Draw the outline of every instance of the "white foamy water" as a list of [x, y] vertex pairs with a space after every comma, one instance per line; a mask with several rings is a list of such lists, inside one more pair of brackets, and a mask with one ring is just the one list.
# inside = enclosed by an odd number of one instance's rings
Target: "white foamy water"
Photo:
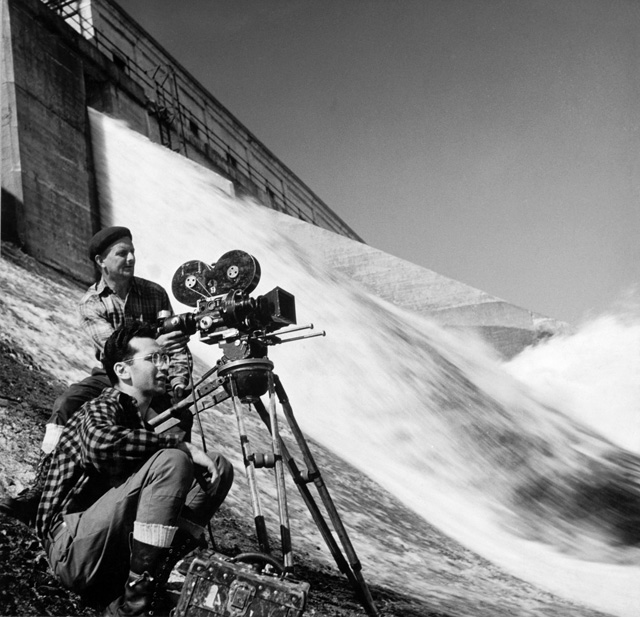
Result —
[[[637, 550], [611, 541], [611, 529], [604, 523], [582, 520], [580, 496], [600, 483], [602, 469], [617, 471], [613, 459], [625, 448], [639, 453], [637, 410], [640, 396], [632, 375], [639, 375], [632, 341], [638, 327], [616, 321], [586, 329], [573, 338], [557, 339], [503, 366], [481, 342], [453, 335], [427, 319], [411, 314], [375, 297], [329, 267], [307, 246], [297, 243], [284, 215], [224, 195], [217, 176], [95, 112], [92, 117], [103, 223], [130, 226], [140, 258], [137, 272], [170, 288], [173, 274], [183, 262], [196, 259], [211, 263], [228, 250], [241, 249], [257, 257], [263, 275], [256, 295], [279, 286], [295, 294], [298, 323], [312, 322], [328, 336], [273, 348], [270, 353], [305, 432], [371, 477], [425, 519], [461, 543], [518, 576], [564, 596], [620, 616], [640, 614], [640, 561]], [[192, 352], [211, 365], [221, 356], [218, 348], [192, 342]], [[191, 310], [174, 302], [177, 311]]]
[[640, 455], [640, 310], [627, 309], [624, 314], [601, 316], [585, 324], [573, 336], [560, 336], [549, 340], [544, 344], [526, 350], [508, 364], [508, 371], [528, 385], [539, 398], [597, 429], [603, 435], [618, 445]]

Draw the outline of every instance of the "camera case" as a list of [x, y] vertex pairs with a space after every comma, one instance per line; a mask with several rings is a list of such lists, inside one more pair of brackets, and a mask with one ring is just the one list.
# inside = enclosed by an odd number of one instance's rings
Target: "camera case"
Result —
[[268, 556], [260, 554], [244, 554], [232, 559], [213, 552], [207, 552], [194, 558], [188, 570], [178, 603], [172, 614], [175, 617], [295, 617], [303, 615], [310, 586], [305, 582], [295, 580], [280, 573], [266, 573], [257, 566], [271, 563], [279, 565]]

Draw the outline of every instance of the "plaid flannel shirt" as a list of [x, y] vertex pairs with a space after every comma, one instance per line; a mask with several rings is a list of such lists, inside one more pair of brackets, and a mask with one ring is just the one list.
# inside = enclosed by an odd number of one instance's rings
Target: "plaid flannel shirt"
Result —
[[[129, 325], [135, 321], [144, 321], [152, 324], [156, 322], [159, 312], [165, 310], [173, 312], [168, 295], [162, 286], [156, 283], [134, 276], [125, 301], [109, 287], [103, 278], [89, 288], [81, 300], [78, 308], [81, 326], [93, 341], [96, 358], [101, 360], [105, 342], [115, 329], [124, 324]], [[171, 354], [171, 361], [169, 370], [170, 386], [182, 385], [186, 386], [189, 382], [189, 365], [186, 347], [184, 352]]]
[[107, 388], [95, 399], [85, 404], [80, 411], [73, 416], [63, 430], [53, 457], [38, 510], [36, 522], [36, 531], [42, 542], [56, 524], [62, 520], [61, 515], [84, 511], [112, 487], [118, 486], [139, 469], [149, 457], [161, 449], [180, 446], [181, 438], [175, 434], [158, 434], [146, 428], [134, 399], [114, 388]]

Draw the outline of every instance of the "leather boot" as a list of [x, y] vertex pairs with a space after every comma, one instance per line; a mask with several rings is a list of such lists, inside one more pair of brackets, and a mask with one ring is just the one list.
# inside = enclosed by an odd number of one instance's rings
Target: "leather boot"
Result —
[[145, 572], [140, 575], [130, 570], [128, 579], [125, 585], [125, 589], [124, 594], [110, 604], [103, 613], [101, 617], [128, 617], [149, 615], [152, 610], [152, 597], [154, 580], [149, 573]]
[[36, 469], [36, 474], [33, 486], [24, 490], [15, 497], [6, 497], [0, 500], [0, 512], [6, 515], [16, 519], [31, 527], [35, 526], [35, 522], [37, 511], [51, 463], [52, 458], [52, 454], [41, 452], [39, 460]]
[[173, 565], [193, 551], [200, 548], [203, 549], [207, 548], [207, 543], [204, 537], [196, 538], [191, 533], [184, 529], [178, 528], [174, 537], [170, 553], [175, 560]]
[[171, 547], [157, 547], [132, 539], [131, 548], [130, 571], [124, 594], [109, 605], [103, 614], [103, 617], [134, 617], [150, 615], [168, 615], [175, 602], [166, 592], [165, 587], [172, 570], [177, 562], [193, 550], [200, 547], [206, 547], [206, 541], [195, 537], [182, 529], [177, 529]]
[[170, 548], [154, 546], [132, 539], [131, 544], [130, 573], [125, 586], [124, 594], [110, 604], [103, 613], [103, 617], [132, 617], [168, 614], [168, 610], [164, 611], [158, 600], [171, 570], [169, 569], [164, 578], [165, 565], [168, 561]]
[[[196, 549], [207, 549], [207, 543], [204, 537], [196, 538], [189, 532], [180, 527], [176, 532], [165, 567], [167, 571], [163, 573], [168, 581], [174, 567], [184, 558]], [[168, 603], [173, 607], [177, 605], [184, 581], [184, 576], [188, 567], [187, 563], [182, 563], [178, 568], [176, 576], [173, 581], [166, 584], [166, 598]]]

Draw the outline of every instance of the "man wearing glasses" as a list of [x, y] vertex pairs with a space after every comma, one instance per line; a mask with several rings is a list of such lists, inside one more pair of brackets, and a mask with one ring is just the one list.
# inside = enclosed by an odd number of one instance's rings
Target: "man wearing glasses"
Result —
[[207, 453], [185, 441], [177, 434], [156, 434], [146, 423], [153, 397], [163, 392], [168, 378], [169, 358], [155, 338], [155, 331], [146, 324], [135, 323], [116, 330], [105, 343], [102, 364], [115, 387], [109, 387], [72, 417], [63, 430], [54, 453], [38, 511], [36, 531], [44, 546], [54, 573], [65, 586], [96, 602], [108, 603], [105, 616], [166, 614], [167, 607], [162, 604], [163, 587], [174, 564], [190, 550], [204, 543], [204, 528], [224, 500], [233, 481], [233, 467], [222, 455]]
[[[96, 359], [101, 362], [105, 341], [119, 327], [139, 321], [154, 323], [162, 310], [173, 313], [168, 294], [160, 285], [134, 275], [136, 260], [131, 231], [126, 227], [112, 226], [95, 233], [89, 244], [88, 254], [96, 269], [96, 283], [89, 288], [79, 303], [80, 325], [93, 343]], [[81, 381], [73, 384], [54, 402], [53, 411], [47, 423], [34, 485], [15, 498], [7, 497], [0, 501], [0, 511], [27, 524], [33, 524], [51, 453], [55, 447], [63, 427], [83, 404], [99, 395], [103, 389], [112, 385], [102, 365], [92, 368], [91, 374]], [[171, 356], [167, 389], [153, 399], [153, 408], [160, 412], [184, 397], [189, 381], [188, 336], [177, 331], [159, 336], [156, 341]], [[180, 418], [179, 430], [184, 431], [188, 439], [192, 422], [192, 415], [186, 409]]]

